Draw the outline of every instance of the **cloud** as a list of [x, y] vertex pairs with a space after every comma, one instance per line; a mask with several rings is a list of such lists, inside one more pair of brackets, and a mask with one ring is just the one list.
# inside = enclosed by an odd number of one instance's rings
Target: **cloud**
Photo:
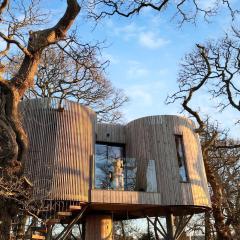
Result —
[[135, 24], [135, 23], [131, 23], [122, 27], [119, 27], [111, 25], [111, 27], [110, 27], [115, 35], [122, 38], [123, 40], [127, 41], [135, 39], [142, 47], [145, 47], [151, 49], [157, 49], [162, 47], [169, 43], [169, 41], [161, 37], [158, 32], [155, 28], [156, 27], [151, 28], [151, 30], [145, 26], [140, 26]]
[[198, 4], [200, 7], [200, 8], [208, 10], [213, 9], [216, 7], [217, 7], [217, 1], [215, 0], [202, 0], [198, 2]]
[[120, 36], [126, 41], [130, 40], [130, 39], [138, 37], [138, 36], [144, 29], [144, 27], [137, 26], [135, 23], [131, 23], [127, 25], [122, 27], [115, 27], [113, 28], [115, 35]]
[[157, 49], [162, 47], [169, 43], [169, 41], [164, 39], [160, 37], [156, 34], [153, 32], [150, 31], [146, 32], [142, 32], [139, 36], [139, 42], [141, 45], [150, 49]]
[[152, 92], [146, 91], [146, 86], [144, 85], [134, 85], [130, 87], [129, 87], [127, 91], [127, 93], [133, 101], [134, 103], [135, 101], [135, 106], [139, 105], [146, 106], [151, 106], [153, 103], [153, 97], [151, 93]]
[[129, 67], [127, 71], [127, 76], [130, 78], [138, 78], [145, 77], [149, 74], [149, 70], [146, 68], [140, 63], [136, 61], [128, 61], [128, 63]]

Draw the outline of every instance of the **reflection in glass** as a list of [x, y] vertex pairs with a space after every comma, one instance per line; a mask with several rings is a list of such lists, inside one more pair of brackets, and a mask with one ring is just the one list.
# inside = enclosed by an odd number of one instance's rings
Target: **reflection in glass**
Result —
[[123, 159], [123, 154], [124, 150], [122, 146], [114, 146], [103, 144], [96, 144], [95, 155], [95, 188], [102, 189], [109, 189], [124, 190], [124, 180]]
[[124, 164], [124, 187], [126, 191], [134, 191], [136, 186], [136, 177], [137, 169], [136, 162], [134, 158], [126, 158]]
[[155, 160], [150, 160], [148, 161], [147, 172], [146, 176], [147, 178], [147, 192], [157, 192], [157, 182], [156, 171]]
[[185, 163], [185, 157], [184, 150], [183, 139], [182, 135], [175, 135], [175, 139], [176, 145], [177, 155], [179, 170], [180, 179], [182, 182], [186, 182], [188, 181], [186, 168]]
[[124, 146], [116, 146], [104, 144], [96, 144], [95, 149], [95, 188], [98, 189], [120, 190], [133, 191], [135, 190], [136, 182], [136, 176], [137, 170], [136, 163], [135, 159], [131, 158], [124, 158]]
[[[139, 189], [136, 189], [137, 163], [136, 158], [124, 158], [124, 146], [118, 146], [99, 143], [95, 147], [95, 170], [94, 175], [95, 185], [95, 189], [103, 189], [125, 191], [139, 191]], [[155, 160], [148, 160], [147, 168], [141, 168], [142, 170], [147, 172], [142, 174], [146, 177], [146, 182], [147, 188], [143, 191], [152, 192], [157, 192], [157, 184]]]

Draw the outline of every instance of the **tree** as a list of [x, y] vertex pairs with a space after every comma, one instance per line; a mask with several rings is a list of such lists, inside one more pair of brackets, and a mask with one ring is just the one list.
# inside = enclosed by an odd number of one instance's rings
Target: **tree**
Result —
[[[34, 84], [34, 75], [36, 74], [43, 50], [50, 45], [56, 43], [65, 37], [66, 33], [73, 23], [80, 10], [80, 7], [76, 0], [68, 0], [65, 13], [55, 26], [42, 30], [29, 32], [29, 38], [27, 42], [25, 41], [23, 28], [39, 23], [38, 21], [43, 17], [38, 11], [36, 1], [30, 1], [29, 8], [25, 8], [24, 4], [17, 5], [17, 7], [22, 7], [24, 14], [21, 20], [9, 9], [15, 5], [6, 0], [0, 2], [0, 10], [1, 22], [6, 28], [6, 33], [1, 32], [0, 36], [6, 43], [5, 49], [0, 52], [6, 59], [10, 50], [14, 51], [14, 47], [22, 51], [24, 56], [19, 69], [11, 79], [7, 80], [4, 71], [3, 59], [1, 65], [1, 70], [2, 76], [0, 79], [0, 130], [1, 134], [0, 145], [0, 152], [1, 166], [3, 169], [2, 177], [7, 181], [9, 177], [13, 175], [20, 179], [22, 172], [22, 166], [25, 153], [26, 153], [28, 144], [26, 135], [20, 123], [18, 111], [18, 104], [28, 88]], [[9, 239], [10, 218], [17, 213], [17, 207], [13, 207], [16, 203], [13, 198], [17, 195], [12, 196], [11, 201], [5, 196], [6, 192], [1, 193], [1, 202], [8, 201], [7, 208], [1, 208], [0, 213], [2, 224], [0, 225], [1, 239]], [[9, 208], [11, 208], [12, 216], [8, 214]]]
[[[98, 121], [111, 122], [121, 121], [122, 115], [119, 110], [122, 105], [128, 100], [122, 90], [114, 88], [109, 80], [107, 80], [104, 71], [108, 64], [108, 61], [100, 62], [99, 57], [101, 49], [100, 44], [93, 45], [80, 43], [77, 39], [74, 32], [69, 38], [64, 40], [61, 44], [51, 46], [44, 50], [42, 56], [34, 81], [34, 85], [28, 90], [24, 96], [25, 99], [38, 98], [54, 98], [59, 99], [60, 105], [66, 99], [80, 103], [91, 108], [97, 113]], [[15, 70], [22, 56], [16, 57], [15, 55], [15, 64], [11, 61], [8, 65], [8, 73], [15, 74]]]
[[240, 34], [238, 30], [234, 29], [234, 35], [227, 35], [222, 39], [215, 41], [209, 42], [205, 45], [197, 44], [196, 47], [192, 53], [186, 55], [179, 74], [179, 91], [174, 95], [178, 98], [182, 98], [186, 92], [198, 92], [207, 87], [208, 89], [208, 93], [214, 98], [218, 98], [219, 102], [217, 106], [221, 112], [228, 107], [231, 107], [240, 112], [240, 103], [239, 99], [240, 93], [240, 88], [238, 83], [238, 79], [240, 72], [240, 47], [239, 42], [240, 38]]
[[119, 240], [129, 240], [136, 239], [141, 239], [142, 235], [143, 235], [137, 225], [136, 220], [124, 220], [119, 221], [115, 221], [114, 224], [114, 239]]
[[[212, 145], [209, 150], [209, 164], [213, 170], [219, 178], [219, 183], [221, 184], [222, 194], [222, 203], [221, 208], [223, 220], [224, 224], [229, 227], [233, 234], [233, 238], [239, 235], [239, 226], [240, 222], [239, 215], [239, 188], [238, 186], [240, 181], [239, 168], [240, 159], [239, 152], [239, 148], [235, 148], [239, 143], [239, 141], [233, 140], [223, 131], [219, 131], [219, 135]], [[209, 240], [216, 239], [216, 229], [214, 226], [215, 221], [214, 216], [212, 211], [200, 215], [195, 219], [191, 223], [188, 227], [188, 231], [194, 233], [203, 235], [205, 233], [205, 239]], [[210, 187], [210, 193], [213, 197], [212, 191]]]
[[[182, 100], [183, 109], [189, 113], [197, 122], [200, 126], [195, 130], [200, 134], [202, 143], [203, 157], [208, 181], [211, 187], [211, 191], [212, 211], [214, 219], [214, 223], [217, 234], [217, 239], [233, 239], [231, 225], [231, 220], [228, 221], [226, 215], [231, 219], [232, 215], [226, 207], [226, 203], [234, 201], [235, 197], [231, 196], [233, 199], [228, 199], [229, 194], [225, 193], [225, 186], [231, 182], [225, 175], [228, 172], [232, 178], [237, 172], [232, 172], [233, 168], [239, 165], [239, 159], [238, 152], [233, 152], [240, 147], [239, 142], [228, 140], [225, 135], [216, 124], [209, 124], [208, 118], [201, 117], [200, 110], [196, 111], [190, 104], [195, 95], [201, 92], [205, 86], [213, 98], [220, 98], [220, 103], [217, 107], [223, 110], [231, 105], [234, 109], [239, 110], [239, 105], [238, 101], [239, 93], [239, 86], [237, 77], [239, 73], [239, 58], [240, 54], [238, 42], [226, 36], [225, 38], [220, 40], [216, 43], [209, 43], [205, 46], [198, 44], [193, 52], [187, 55], [182, 63], [178, 81], [179, 81], [179, 91], [168, 98], [168, 102], [175, 101], [179, 99]], [[238, 195], [233, 184], [228, 189]], [[227, 167], [231, 165], [231, 170], [226, 172]], [[221, 162], [223, 167], [217, 167]], [[235, 205], [238, 210], [238, 204], [236, 201]], [[224, 175], [221, 169], [224, 169]], [[231, 162], [234, 158], [234, 163]]]
[[203, 16], [207, 21], [209, 17], [214, 16], [222, 7], [226, 7], [229, 11], [233, 19], [239, 12], [238, 8], [235, 8], [234, 4], [227, 0], [216, 0], [212, 2], [207, 6], [200, 1], [190, 0], [179, 0], [175, 1], [167, 0], [159, 0], [161, 1], [153, 0], [146, 1], [132, 0], [123, 1], [107, 0], [102, 0], [98, 1], [94, 0], [88, 3], [89, 16], [97, 20], [107, 16], [111, 16], [116, 14], [125, 17], [130, 17], [138, 14], [146, 8], [148, 8], [161, 13], [167, 10], [173, 11], [175, 13], [173, 17], [177, 17], [181, 25], [185, 22], [196, 22], [198, 16]]

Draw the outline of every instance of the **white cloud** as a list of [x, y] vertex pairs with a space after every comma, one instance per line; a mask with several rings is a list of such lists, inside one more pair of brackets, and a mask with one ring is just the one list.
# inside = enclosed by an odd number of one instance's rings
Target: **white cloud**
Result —
[[145, 77], [149, 74], [149, 70], [146, 68], [140, 63], [136, 61], [128, 61], [129, 68], [128, 68], [127, 72], [128, 78], [140, 78]]
[[137, 26], [135, 23], [131, 23], [127, 25], [122, 27], [115, 27], [113, 28], [114, 32], [117, 36], [121, 36], [125, 41], [126, 39], [126, 41], [130, 39], [138, 36], [144, 29], [145, 28]]
[[217, 5], [217, 1], [215, 0], [199, 0], [197, 4], [202, 8], [208, 10], [215, 8]]
[[141, 45], [150, 49], [156, 49], [160, 48], [165, 45], [169, 43], [169, 41], [164, 39], [160, 37], [156, 34], [153, 32], [149, 31], [147, 32], [142, 32], [139, 36], [139, 42]]
[[137, 104], [134, 105], [138, 105], [139, 104], [143, 106], [151, 106], [153, 103], [153, 99], [152, 94], [148, 91], [146, 91], [146, 86], [144, 85], [134, 85], [127, 90], [127, 94], [129, 95], [131, 100]]
[[122, 38], [123, 40], [127, 41], [131, 40], [136, 39], [139, 44], [143, 47], [145, 47], [151, 49], [157, 49], [169, 43], [169, 41], [159, 36], [159, 34], [157, 30], [155, 32], [155, 27], [152, 28], [147, 30], [146, 26], [141, 26], [135, 24], [135, 23], [131, 23], [122, 27], [119, 27], [111, 25], [111, 27], [110, 27], [115, 35]]

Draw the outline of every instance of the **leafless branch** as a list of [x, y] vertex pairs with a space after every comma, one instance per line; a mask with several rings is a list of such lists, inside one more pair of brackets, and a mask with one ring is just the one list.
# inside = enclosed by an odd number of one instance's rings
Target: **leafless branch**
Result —
[[[0, 2], [0, 19], [1, 17], [1, 16], [3, 12], [6, 8], [8, 4], [9, 1], [7, 0], [3, 0], [1, 4]], [[0, 20], [1, 22], [1, 18]]]
[[25, 47], [20, 44], [21, 43], [17, 41], [9, 37], [8, 37], [2, 33], [0, 31], [0, 37], [8, 43], [7, 48], [4, 52], [6, 52], [7, 49], [9, 49], [9, 44], [15, 44], [25, 55], [30, 56], [31, 56], [31, 54], [26, 47]]

